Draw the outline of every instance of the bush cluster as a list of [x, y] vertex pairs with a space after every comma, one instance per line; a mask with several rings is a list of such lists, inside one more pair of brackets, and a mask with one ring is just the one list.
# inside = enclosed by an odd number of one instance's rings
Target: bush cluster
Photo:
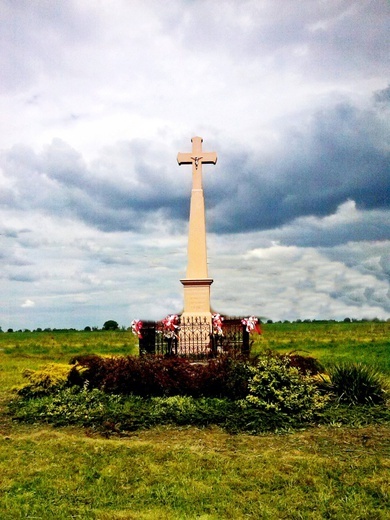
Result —
[[[280, 355], [268, 352], [251, 361], [226, 357], [196, 364], [181, 358], [145, 357], [106, 357], [87, 355], [72, 360], [71, 365], [49, 365], [38, 371], [26, 371], [27, 382], [19, 391], [20, 398], [11, 403], [11, 412], [16, 419], [27, 421], [46, 421], [57, 425], [74, 424], [90, 427], [106, 432], [122, 432], [164, 424], [205, 426], [211, 424], [219, 425], [232, 432], [246, 431], [254, 433], [289, 429], [317, 421], [333, 424], [348, 422], [359, 424], [374, 416], [386, 421], [390, 412], [383, 405], [387, 393], [380, 374], [362, 365], [339, 365], [331, 368], [327, 377], [317, 374], [318, 366], [312, 361], [301, 360], [302, 356]], [[352, 411], [355, 406], [364, 408]]]

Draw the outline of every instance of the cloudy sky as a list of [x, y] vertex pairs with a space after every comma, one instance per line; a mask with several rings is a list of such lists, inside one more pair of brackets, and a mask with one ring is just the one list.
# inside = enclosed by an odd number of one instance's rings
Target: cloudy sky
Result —
[[207, 213], [209, 274], [214, 280], [211, 305], [222, 314], [256, 315], [275, 320], [298, 319], [390, 318], [390, 3], [386, 0], [79, 0], [0, 0], [0, 325], [3, 329], [100, 326], [110, 318], [127, 327], [133, 318], [158, 319], [183, 308], [183, 289], [179, 279], [185, 277], [191, 167], [176, 164], [177, 153], [191, 151], [191, 137], [198, 135], [204, 138], [204, 150], [218, 152], [218, 164], [204, 166], [203, 173]]

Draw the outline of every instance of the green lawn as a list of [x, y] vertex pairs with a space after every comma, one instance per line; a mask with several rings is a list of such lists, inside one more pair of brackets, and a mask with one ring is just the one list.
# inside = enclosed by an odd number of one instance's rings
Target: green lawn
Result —
[[[390, 427], [385, 425], [373, 424], [360, 428], [322, 426], [284, 435], [231, 435], [215, 427], [202, 429], [161, 427], [135, 433], [125, 437], [119, 435], [105, 438], [89, 430], [68, 427], [56, 429], [44, 424], [27, 425], [13, 422], [6, 413], [6, 402], [13, 398], [12, 387], [21, 382], [23, 368], [36, 368], [50, 362], [67, 362], [75, 353], [90, 352], [104, 355], [137, 353], [136, 340], [130, 332], [28, 333], [0, 334], [0, 516], [1, 520], [34, 518], [59, 520], [72, 518], [105, 520], [118, 519], [273, 519], [387, 519], [389, 512]], [[325, 364], [337, 359], [373, 363], [389, 375], [389, 323], [344, 324], [264, 324], [264, 336], [255, 339], [254, 349], [302, 350], [316, 356]]]

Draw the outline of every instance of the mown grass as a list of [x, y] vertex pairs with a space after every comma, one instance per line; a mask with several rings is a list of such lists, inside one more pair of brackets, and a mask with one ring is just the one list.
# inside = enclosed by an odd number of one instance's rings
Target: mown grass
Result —
[[18, 518], [149, 519], [242, 519], [246, 518], [267, 519], [324, 519], [353, 519], [386, 519], [389, 505], [388, 475], [389, 465], [389, 444], [388, 429], [372, 426], [357, 430], [324, 428], [280, 436], [271, 435], [254, 437], [245, 435], [231, 436], [218, 429], [156, 429], [122, 439], [109, 440], [88, 436], [88, 432], [66, 428], [59, 430], [42, 427], [20, 427], [0, 440], [1, 478], [0, 517], [4, 519]]
[[[5, 412], [7, 403], [13, 396], [11, 388], [21, 382], [23, 369], [39, 367], [49, 362], [67, 362], [75, 353], [120, 354], [136, 353], [136, 341], [130, 332], [28, 333], [0, 334], [0, 518], [5, 520], [32, 518], [63, 520], [73, 518], [104, 520], [127, 519], [201, 519], [205, 520], [236, 519], [387, 519], [390, 506], [388, 473], [390, 468], [390, 427], [384, 424], [372, 424], [358, 428], [344, 426], [336, 419], [334, 427], [322, 426], [282, 435], [231, 435], [216, 427], [200, 429], [194, 428], [159, 427], [122, 436], [116, 435], [105, 438], [88, 429], [65, 427], [56, 429], [44, 424], [16, 424]], [[320, 324], [270, 324], [264, 326], [264, 336], [256, 341], [255, 349], [305, 350], [327, 364], [336, 359], [369, 363], [373, 358], [376, 365], [389, 375], [389, 324]]]

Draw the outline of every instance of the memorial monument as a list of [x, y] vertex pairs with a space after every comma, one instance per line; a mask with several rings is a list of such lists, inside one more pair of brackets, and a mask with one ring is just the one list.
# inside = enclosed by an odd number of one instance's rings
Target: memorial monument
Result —
[[188, 237], [188, 258], [186, 278], [180, 280], [184, 288], [184, 311], [181, 317], [182, 322], [186, 323], [194, 318], [199, 318], [211, 324], [210, 287], [213, 281], [208, 275], [206, 235], [206, 226], [204, 196], [202, 182], [202, 164], [216, 164], [217, 156], [215, 152], [203, 152], [202, 147], [203, 138], [199, 137], [192, 137], [192, 153], [178, 153], [177, 160], [179, 165], [186, 164], [192, 164], [192, 187], [190, 205], [189, 232]]
[[257, 332], [262, 333], [257, 325], [258, 319], [253, 316], [244, 319], [238, 318], [225, 318], [218, 314], [212, 314], [210, 302], [210, 287], [213, 281], [208, 275], [206, 233], [205, 203], [202, 182], [202, 164], [216, 164], [217, 156], [215, 152], [206, 152], [202, 150], [203, 139], [199, 137], [192, 137], [192, 152], [178, 154], [177, 159], [179, 165], [188, 164], [192, 165], [192, 188], [191, 192], [188, 241], [188, 255], [186, 277], [180, 280], [184, 289], [184, 309], [181, 315], [171, 314], [159, 322], [132, 320], [132, 330], [139, 338], [140, 354], [173, 355], [199, 359], [229, 354], [249, 355], [250, 347], [249, 334], [256, 328]]

